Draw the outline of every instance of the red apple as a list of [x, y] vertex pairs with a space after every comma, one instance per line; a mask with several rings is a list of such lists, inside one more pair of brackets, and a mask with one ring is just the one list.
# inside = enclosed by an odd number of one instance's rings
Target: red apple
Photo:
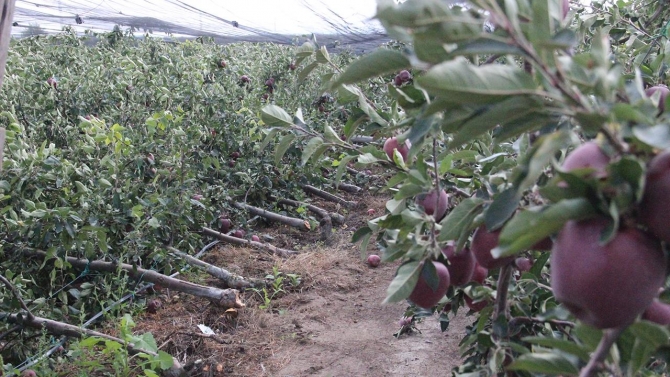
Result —
[[529, 272], [533, 265], [533, 262], [528, 258], [524, 257], [520, 257], [515, 259], [515, 265], [520, 272]]
[[47, 82], [48, 85], [54, 87], [52, 88], [57, 89], [58, 85], [58, 81], [53, 77], [49, 77], [46, 82]]
[[275, 79], [274, 78], [270, 78], [265, 81], [265, 86], [268, 87], [272, 87], [274, 85], [275, 81]]
[[294, 70], [296, 69], [296, 66], [294, 62], [291, 62], [288, 67], [289, 69], [293, 71]]
[[367, 262], [369, 266], [374, 268], [379, 266], [381, 262], [381, 257], [375, 254], [371, 254], [373, 255], [369, 255], [367, 259]]
[[670, 226], [667, 221], [667, 217], [670, 212], [670, 202], [667, 197], [670, 193], [670, 150], [659, 154], [651, 160], [647, 169], [645, 187], [642, 200], [639, 205], [638, 216], [641, 223], [647, 226], [650, 232], [659, 239], [664, 241], [670, 243]]
[[464, 300], [469, 309], [473, 311], [474, 312], [479, 312], [485, 308], [489, 305], [489, 300], [484, 300], [476, 302], [477, 303], [473, 302], [473, 299], [466, 295], [464, 295]]
[[403, 82], [399, 75], [396, 75], [394, 78], [394, 85], [398, 87], [402, 85], [403, 83]]
[[563, 163], [562, 168], [564, 171], [568, 171], [585, 168], [591, 168], [595, 169], [594, 177], [602, 176], [606, 171], [607, 166], [610, 161], [610, 157], [604, 153], [598, 144], [594, 140], [581, 145], [572, 151], [566, 158]]
[[222, 59], [222, 60], [219, 61], [218, 66], [221, 68], [225, 68], [227, 66], [226, 61]]
[[462, 249], [458, 254], [454, 245], [451, 244], [442, 249], [442, 254], [445, 256], [449, 263], [447, 266], [449, 273], [451, 285], [460, 286], [467, 284], [472, 278], [474, 273], [476, 261], [474, 256], [471, 251], [467, 248]]
[[221, 217], [219, 218], [220, 222], [220, 229], [222, 233], [228, 233], [232, 225], [232, 224], [231, 220], [225, 217]]
[[234, 160], [230, 160], [228, 163], [229, 167], [235, 167], [236, 163], [236, 161]]
[[660, 97], [658, 106], [659, 114], [665, 112], [665, 103], [666, 99], [670, 93], [670, 89], [664, 85], [656, 85], [658, 86], [653, 86], [645, 90], [645, 94], [650, 98], [655, 92], [660, 92]]
[[406, 161], [411, 147], [409, 140], [405, 140], [404, 144], [400, 146], [396, 137], [391, 137], [386, 140], [384, 144], [383, 149], [391, 161], [393, 161], [394, 151], [395, 149], [399, 152], [403, 159], [403, 161]]
[[238, 229], [239, 230], [235, 230], [232, 235], [237, 238], [244, 238], [244, 237], [246, 233], [244, 230]]
[[243, 84], [247, 84], [251, 82], [251, 79], [246, 75], [242, 75], [239, 80], [240, 83]]
[[476, 229], [473, 235], [471, 243], [471, 250], [479, 264], [483, 267], [489, 270], [495, 269], [511, 263], [515, 258], [511, 256], [497, 259], [492, 256], [491, 250], [498, 246], [499, 235], [502, 230], [497, 230], [489, 233], [485, 225], [482, 225]]
[[420, 206], [424, 208], [425, 213], [430, 216], [433, 215], [437, 221], [440, 221], [446, 214], [448, 206], [448, 196], [445, 190], [441, 190], [439, 194], [439, 201], [438, 199], [437, 190], [433, 190], [428, 193], [424, 193], [417, 198]]
[[375, 212], [375, 209], [371, 208], [367, 210], [367, 214], [371, 216], [375, 214], [376, 210]]
[[200, 201], [204, 198], [203, 195], [197, 194], [195, 195], [193, 195], [192, 199], [197, 200], [195, 201]]
[[35, 371], [31, 369], [27, 369], [22, 372], [21, 377], [37, 377], [37, 375]]
[[670, 304], [665, 303], [658, 300], [659, 299], [654, 299], [647, 309], [643, 313], [641, 318], [664, 326], [670, 325]]
[[236, 151], [232, 152], [230, 155], [233, 159], [237, 159], [241, 156], [240, 152]]
[[554, 295], [577, 319], [597, 328], [616, 328], [629, 325], [649, 306], [664, 282], [667, 262], [659, 241], [636, 228], [620, 228], [614, 239], [603, 246], [600, 241], [602, 232], [610, 223], [605, 217], [598, 217], [580, 221], [568, 221], [559, 233], [551, 253], [551, 285]]
[[410, 80], [411, 79], [411, 75], [407, 70], [403, 70], [398, 73], [398, 76], [402, 82], [406, 82]]
[[256, 242], [260, 242], [260, 240], [259, 236], [255, 235], [252, 235], [251, 238], [251, 240]]
[[147, 303], [147, 312], [154, 314], [155, 313], [162, 307], [162, 303], [159, 300], [155, 299], [153, 300], [149, 300]]
[[484, 284], [484, 282], [486, 279], [488, 275], [488, 270], [477, 263], [475, 263], [473, 274], [471, 281], [476, 282], [480, 284]]
[[430, 261], [435, 267], [438, 279], [438, 286], [436, 290], [434, 290], [429, 286], [422, 272], [415, 287], [409, 297], [409, 300], [418, 306], [424, 308], [431, 308], [437, 304], [442, 297], [444, 297], [450, 285], [450, 278], [448, 269], [444, 264], [434, 261]]

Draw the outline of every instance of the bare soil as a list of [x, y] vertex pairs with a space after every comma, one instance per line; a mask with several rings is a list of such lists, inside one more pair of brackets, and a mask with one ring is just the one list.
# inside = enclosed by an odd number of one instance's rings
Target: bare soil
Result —
[[[304, 233], [284, 226], [254, 227], [258, 234], [272, 235], [274, 246], [299, 250], [301, 254], [283, 259], [262, 251], [228, 245], [220, 245], [209, 251], [203, 259], [244, 276], [264, 277], [275, 269], [288, 279], [288, 273], [300, 276], [300, 282], [296, 287], [284, 283], [284, 291], [276, 293], [267, 308], [261, 308], [263, 292], [243, 292], [246, 308], [236, 311], [217, 308], [204, 301], [162, 290], [155, 296], [164, 303], [156, 314], [144, 313], [137, 319], [136, 332], [151, 331], [162, 349], [170, 353], [189, 368], [192, 376], [416, 376], [447, 375], [452, 367], [460, 363], [458, 343], [472, 318], [455, 317], [446, 332], [441, 332], [437, 316], [425, 319], [416, 326], [421, 331], [394, 337], [400, 326], [398, 322], [407, 307], [407, 303], [381, 304], [398, 263], [383, 264], [377, 268], [371, 268], [361, 260], [359, 246], [350, 243], [352, 232], [376, 215], [368, 215], [368, 209], [375, 209], [376, 214], [383, 213], [387, 197], [366, 195], [349, 196], [362, 204], [347, 214], [347, 225], [336, 228], [333, 243], [327, 246], [318, 240], [318, 232]], [[215, 286], [219, 284], [215, 279], [195, 273], [181, 278]], [[197, 325], [206, 325], [216, 332], [214, 336], [205, 337]], [[336, 210], [331, 203], [317, 202], [320, 207]], [[372, 244], [368, 253], [377, 253]]]

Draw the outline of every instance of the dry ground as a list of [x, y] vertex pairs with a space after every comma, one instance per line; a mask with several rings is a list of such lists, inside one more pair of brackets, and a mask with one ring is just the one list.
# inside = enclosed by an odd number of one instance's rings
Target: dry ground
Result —
[[[162, 348], [190, 367], [193, 376], [422, 376], [447, 375], [452, 367], [459, 364], [458, 342], [472, 318], [456, 317], [446, 332], [440, 332], [437, 317], [429, 318], [418, 324], [420, 331], [397, 338], [392, 335], [400, 329], [398, 322], [406, 308], [406, 303], [381, 305], [386, 290], [398, 264], [386, 264], [374, 269], [361, 262], [359, 247], [348, 242], [354, 230], [373, 217], [366, 213], [369, 208], [375, 209], [377, 214], [382, 213], [387, 197], [367, 195], [349, 198], [361, 201], [361, 206], [348, 214], [347, 226], [337, 227], [333, 245], [325, 246], [319, 241], [317, 231], [306, 234], [283, 226], [255, 227], [258, 233], [274, 236], [274, 245], [301, 251], [297, 256], [284, 259], [256, 250], [222, 244], [209, 251], [202, 259], [245, 276], [263, 277], [275, 269], [285, 274], [298, 274], [301, 280], [297, 287], [286, 286], [285, 292], [276, 295], [268, 308], [260, 309], [263, 301], [259, 292], [248, 291], [243, 293], [246, 308], [238, 311], [227, 311], [212, 306], [206, 301], [166, 291], [157, 292], [157, 296], [164, 304], [156, 314], [143, 313], [137, 320], [136, 332], [151, 331]], [[213, 286], [218, 284], [215, 279], [194, 274], [185, 278]], [[205, 338], [198, 328], [199, 324], [207, 325], [216, 332], [215, 338]], [[329, 203], [319, 202], [320, 207], [333, 207]]]

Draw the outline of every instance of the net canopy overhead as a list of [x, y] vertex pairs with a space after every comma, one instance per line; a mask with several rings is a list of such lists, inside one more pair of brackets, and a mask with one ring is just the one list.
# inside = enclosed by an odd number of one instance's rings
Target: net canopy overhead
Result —
[[321, 42], [336, 42], [343, 46], [353, 46], [356, 50], [368, 45], [378, 45], [388, 39], [378, 21], [374, 19], [376, 0], [341, 0], [337, 1], [319, 0], [247, 0], [243, 1], [213, 0], [16, 0], [13, 34], [18, 37], [60, 32], [66, 25], [81, 33], [90, 30], [98, 32], [109, 32], [116, 26], [140, 34], [148, 33], [157, 36], [163, 35], [178, 38], [210, 37], [220, 43], [244, 41], [290, 44], [296, 37], [315, 34]]

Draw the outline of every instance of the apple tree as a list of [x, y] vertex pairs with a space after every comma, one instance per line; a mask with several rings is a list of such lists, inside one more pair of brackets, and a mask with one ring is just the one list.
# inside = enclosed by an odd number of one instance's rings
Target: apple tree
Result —
[[[666, 84], [670, 52], [670, 7], [667, 1], [591, 1], [587, 5], [559, 0], [480, 0], [457, 2], [433, 0], [379, 1], [376, 16], [395, 41], [359, 58], [343, 69], [334, 64], [326, 49], [312, 40], [295, 51], [302, 78], [319, 65], [333, 68], [324, 86], [350, 114], [342, 127], [323, 123], [323, 133], [303, 121], [299, 110], [294, 118], [277, 105], [267, 105], [261, 112], [271, 138], [278, 134], [301, 148], [303, 161], [318, 161], [325, 154], [337, 155], [341, 165], [380, 165], [394, 171], [386, 186], [393, 196], [386, 204], [387, 212], [353, 233], [353, 241], [361, 244], [363, 257], [370, 242], [375, 242], [383, 252], [382, 262], [400, 261], [398, 269], [388, 288], [386, 303], [409, 299], [414, 316], [438, 314], [443, 331], [459, 309], [478, 314], [461, 343], [464, 363], [453, 371], [458, 375], [600, 375], [652, 375], [667, 369], [670, 358], [670, 293], [667, 289], [669, 228], [665, 215], [670, 212], [670, 116]], [[383, 95], [379, 91], [380, 81], [385, 83]]]

